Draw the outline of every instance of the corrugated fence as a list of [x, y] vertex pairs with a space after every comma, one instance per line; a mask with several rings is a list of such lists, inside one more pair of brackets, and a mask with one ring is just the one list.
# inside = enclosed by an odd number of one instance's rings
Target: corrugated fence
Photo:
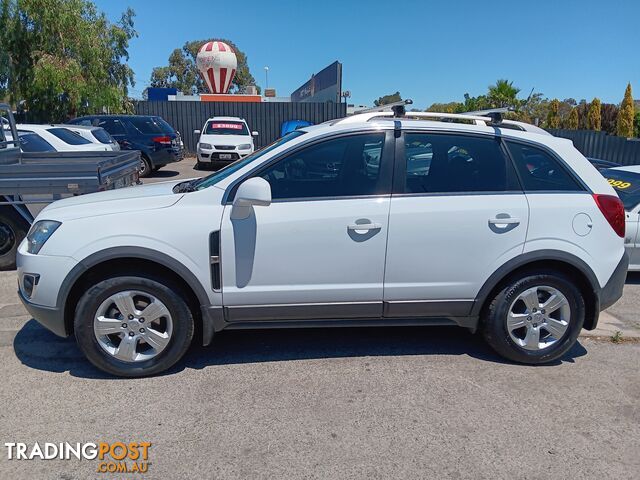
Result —
[[555, 136], [571, 139], [578, 150], [585, 156], [595, 158], [616, 162], [625, 165], [635, 165], [640, 164], [640, 139], [637, 138], [633, 139], [609, 135], [603, 132], [579, 130], [550, 129], [549, 132]]
[[136, 103], [136, 113], [142, 115], [159, 115], [181, 133], [187, 151], [195, 152], [198, 136], [193, 134], [194, 129], [200, 130], [208, 118], [216, 116], [230, 116], [244, 118], [247, 122], [250, 129], [259, 132], [259, 136], [255, 139], [257, 147], [261, 147], [270, 143], [279, 137], [282, 123], [289, 120], [305, 120], [315, 124], [346, 116], [346, 108], [345, 104], [327, 103], [269, 102], [251, 103], [219, 102], [173, 101], [141, 101]]

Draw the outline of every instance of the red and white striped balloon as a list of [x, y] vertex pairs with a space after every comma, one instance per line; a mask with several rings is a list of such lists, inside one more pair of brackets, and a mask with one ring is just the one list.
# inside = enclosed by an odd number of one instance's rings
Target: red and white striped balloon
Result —
[[196, 64], [201, 74], [211, 93], [226, 93], [228, 92], [237, 69], [237, 58], [230, 46], [223, 42], [217, 41], [208, 42], [201, 47], [196, 58]]

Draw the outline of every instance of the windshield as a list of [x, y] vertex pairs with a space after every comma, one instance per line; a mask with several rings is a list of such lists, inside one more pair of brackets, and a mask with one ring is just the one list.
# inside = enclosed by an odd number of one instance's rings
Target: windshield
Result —
[[625, 211], [631, 211], [634, 207], [640, 203], [640, 174], [621, 170], [608, 169], [601, 172], [603, 176], [607, 179], [609, 183], [615, 190], [624, 205]]
[[269, 145], [227, 166], [208, 176], [202, 178], [195, 183], [194, 184], [194, 189], [199, 190], [210, 187], [262, 156], [287, 142], [304, 134], [305, 132], [300, 130], [296, 130], [287, 134]]
[[244, 122], [211, 120], [207, 122], [203, 133], [207, 135], [249, 135], [248, 128]]

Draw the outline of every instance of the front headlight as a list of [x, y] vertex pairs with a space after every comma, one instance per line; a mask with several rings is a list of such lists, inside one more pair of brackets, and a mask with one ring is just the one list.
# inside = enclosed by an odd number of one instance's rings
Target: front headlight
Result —
[[33, 254], [38, 254], [41, 248], [61, 224], [60, 222], [48, 220], [43, 220], [35, 223], [31, 228], [27, 236], [27, 252]]
[[202, 149], [210, 150], [213, 149], [212, 145], [207, 143], [199, 143], [199, 148]]
[[240, 150], [247, 150], [251, 149], [251, 144], [242, 144], [238, 146], [239, 151]]

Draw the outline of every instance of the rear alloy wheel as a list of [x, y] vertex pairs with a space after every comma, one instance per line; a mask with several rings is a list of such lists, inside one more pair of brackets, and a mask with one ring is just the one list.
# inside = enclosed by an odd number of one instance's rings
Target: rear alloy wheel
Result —
[[141, 158], [140, 166], [139, 175], [140, 178], [144, 178], [149, 177], [153, 169], [152, 168], [150, 160], [145, 156], [143, 155]]
[[497, 352], [508, 359], [523, 363], [536, 364], [546, 363], [556, 360], [565, 354], [575, 343], [584, 323], [585, 313], [585, 303], [579, 288], [561, 273], [530, 273], [509, 281], [499, 290], [484, 313], [482, 327], [485, 339]]
[[193, 337], [194, 323], [190, 309], [176, 287], [154, 279], [145, 277], [122, 276], [109, 279], [96, 284], [83, 295], [77, 306], [74, 325], [76, 338], [80, 347], [90, 361], [101, 370], [119, 376], [136, 377], [156, 374], [171, 367], [184, 355]]

